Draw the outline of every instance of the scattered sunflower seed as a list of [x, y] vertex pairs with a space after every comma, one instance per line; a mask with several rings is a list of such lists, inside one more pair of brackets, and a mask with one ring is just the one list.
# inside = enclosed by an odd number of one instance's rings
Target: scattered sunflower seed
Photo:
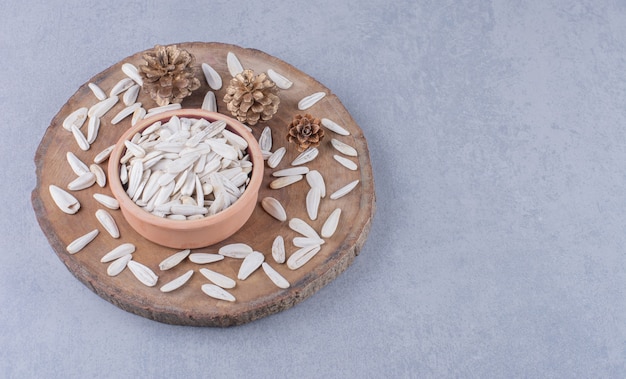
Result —
[[300, 100], [298, 104], [298, 109], [301, 110], [305, 110], [313, 106], [314, 105], [324, 97], [325, 97], [326, 93], [324, 92], [316, 92]]
[[240, 269], [238, 275], [238, 279], [243, 280], [247, 279], [252, 273], [260, 267], [264, 260], [264, 255], [258, 251], [254, 251], [246, 256], [241, 264]]
[[224, 275], [208, 269], [206, 268], [202, 268], [198, 271], [205, 277], [217, 286], [228, 289], [234, 288], [236, 285], [236, 281]]
[[272, 197], [264, 197], [261, 202], [262, 208], [269, 214], [276, 219], [282, 222], [287, 220], [287, 215], [285, 210], [281, 203], [276, 199]]
[[282, 236], [277, 236], [274, 240], [272, 246], [272, 256], [275, 261], [280, 264], [284, 263], [285, 261], [286, 256], [285, 255], [285, 251], [284, 240]]
[[321, 236], [325, 238], [330, 238], [335, 232], [337, 228], [339, 220], [341, 213], [341, 208], [336, 208], [328, 217], [324, 223], [321, 230]]
[[262, 267], [267, 276], [269, 277], [274, 284], [280, 288], [284, 289], [289, 288], [290, 285], [288, 281], [273, 268], [266, 262], [262, 262]]
[[313, 245], [311, 246], [307, 246], [301, 248], [291, 255], [287, 261], [287, 266], [293, 270], [297, 269], [301, 267], [311, 259], [320, 251], [321, 247], [318, 245]]
[[57, 186], [53, 185], [49, 185], [49, 191], [52, 198], [54, 202], [61, 211], [68, 214], [75, 214], [80, 208], [80, 202], [72, 195]]
[[135, 252], [135, 246], [131, 243], [123, 243], [110, 251], [101, 258], [100, 262], [105, 263], [115, 260], [125, 255], [129, 255]]
[[132, 258], [132, 254], [126, 254], [116, 259], [112, 262], [109, 265], [107, 269], [107, 275], [112, 276], [116, 276], [120, 274], [126, 267], [128, 263]]
[[345, 186], [339, 189], [332, 194], [330, 195], [330, 199], [335, 200], [340, 198], [344, 196], [354, 189], [358, 184], [360, 180], [356, 180], [352, 182], [351, 182]]
[[155, 286], [158, 280], [158, 276], [148, 267], [134, 260], [130, 260], [127, 264], [128, 267], [134, 275], [140, 282], [149, 287]]
[[282, 75], [278, 73], [272, 69], [268, 69], [267, 74], [272, 81], [281, 89], [289, 89], [293, 84], [291, 81]]
[[190, 279], [194, 272], [193, 270], [189, 270], [184, 274], [176, 278], [162, 286], [160, 289], [161, 292], [170, 292], [175, 290], [179, 288], [183, 285]]
[[99, 231], [98, 229], [95, 229], [90, 232], [76, 239], [68, 245], [66, 249], [70, 254], [74, 254], [78, 252], [84, 248], [88, 244], [98, 235]]
[[180, 251], [168, 257], [162, 261], [159, 265], [160, 270], [164, 270], [162, 271], [168, 270], [174, 267], [184, 260], [190, 254], [190, 250], [189, 249], [185, 249], [185, 250]]
[[227, 56], [227, 64], [228, 70], [231, 76], [235, 77], [236, 75], [240, 73], [244, 70], [242, 65], [234, 53], [228, 51]]
[[235, 297], [231, 294], [222, 288], [218, 286], [213, 284], [208, 283], [202, 285], [201, 290], [206, 294], [211, 297], [219, 300], [223, 300], [232, 302], [236, 301]]

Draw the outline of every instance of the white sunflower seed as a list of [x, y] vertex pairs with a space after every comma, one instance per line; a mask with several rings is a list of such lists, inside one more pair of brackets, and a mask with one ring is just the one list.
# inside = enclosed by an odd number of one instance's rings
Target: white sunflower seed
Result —
[[294, 237], [293, 242], [294, 246], [299, 247], [305, 247], [315, 245], [321, 245], [325, 243], [326, 242], [322, 239], [305, 237]]
[[334, 138], [331, 141], [332, 146], [338, 151], [345, 155], [350, 156], [356, 157], [358, 155], [356, 149], [349, 145]]
[[138, 121], [143, 119], [146, 115], [147, 112], [145, 108], [141, 107], [138, 107], [133, 113], [131, 120], [131, 126], [135, 126], [135, 125]]
[[233, 258], [242, 259], [253, 252], [253, 248], [244, 243], [232, 243], [234, 244], [223, 245], [218, 251], [219, 254], [228, 257]]
[[291, 164], [293, 166], [295, 166], [307, 163], [313, 160], [318, 156], [319, 152], [318, 148], [313, 147], [309, 147], [303, 152], [297, 156]]
[[151, 269], [144, 265], [134, 260], [130, 260], [127, 265], [136, 278], [145, 285], [149, 287], [153, 287], [158, 282], [158, 277]]
[[87, 165], [83, 162], [72, 152], [67, 152], [66, 155], [67, 160], [72, 170], [75, 174], [80, 176], [81, 175], [86, 173], [90, 171]]
[[208, 209], [204, 207], [188, 204], [182, 204], [178, 205], [172, 205], [170, 209], [171, 213], [186, 216], [198, 215], [199, 214], [203, 215], [208, 213]]
[[205, 253], [191, 253], [188, 258], [192, 262], [198, 264], [206, 264], [215, 262], [220, 261], [224, 259], [224, 256], [219, 254]]
[[278, 73], [272, 69], [268, 69], [267, 74], [272, 81], [281, 89], [289, 89], [293, 84], [291, 81], [282, 75]]
[[111, 145], [99, 153], [94, 157], [94, 163], [100, 164], [101, 163], [107, 160], [115, 146], [116, 145]]
[[244, 71], [242, 64], [240, 62], [234, 53], [228, 51], [227, 56], [227, 64], [228, 70], [231, 76], [235, 77], [238, 74]]
[[321, 236], [325, 238], [330, 238], [335, 232], [337, 228], [339, 220], [341, 213], [341, 208], [336, 208], [328, 217], [324, 223], [321, 230]]
[[116, 96], [130, 88], [130, 87], [134, 85], [134, 81], [130, 78], [127, 77], [122, 79], [115, 84], [111, 90], [109, 94], [110, 97]]
[[188, 168], [195, 163], [195, 161], [199, 158], [200, 154], [196, 153], [190, 153], [192, 154], [187, 154], [169, 163], [166, 167], [166, 172], [172, 174], [176, 175]]
[[156, 132], [160, 129], [161, 129], [163, 125], [161, 121], [157, 121], [142, 131], [142, 135], [145, 136], [147, 136]]
[[109, 97], [95, 104], [89, 108], [88, 113], [88, 117], [93, 118], [100, 118], [104, 116], [110, 109], [112, 109], [119, 100], [118, 96], [112, 96], [114, 97]]
[[234, 186], [239, 187], [245, 185], [249, 178], [247, 173], [241, 172], [240, 172], [231, 179], [231, 182]]
[[72, 191], [77, 191], [85, 189], [91, 187], [96, 181], [96, 176], [92, 172], [88, 172], [81, 175], [72, 181], [68, 184], [67, 188]]
[[[190, 173], [186, 176], [186, 177], [184, 182], [180, 190], [181, 195], [186, 196], [190, 196], [193, 192], [194, 187], [195, 189], [195, 175]], [[175, 182], [175, 188], [176, 186], [177, 182], [176, 184]]]
[[159, 268], [162, 270], [168, 270], [174, 267], [184, 260], [190, 254], [190, 250], [189, 249], [185, 249], [185, 250], [180, 251], [170, 256], [165, 259], [159, 264]]
[[310, 171], [308, 167], [304, 166], [300, 166], [302, 167], [293, 167], [272, 172], [272, 176], [277, 177], [289, 176], [296, 175], [302, 175], [306, 174]]
[[114, 219], [109, 212], [103, 209], [98, 209], [95, 214], [97, 219], [102, 225], [107, 232], [114, 238], [119, 238], [120, 236], [119, 230], [116, 223]]
[[351, 134], [345, 129], [335, 122], [327, 118], [322, 118], [321, 121], [322, 125], [326, 127], [328, 129], [340, 135], [346, 136]]
[[306, 179], [311, 188], [318, 188], [320, 191], [320, 195], [323, 199], [326, 195], [326, 187], [325, 182], [321, 174], [316, 170], [310, 170], [306, 175]]
[[170, 182], [165, 186], [160, 188], [154, 198], [153, 196], [154, 205], [156, 206], [164, 204], [167, 202], [173, 192], [173, 187], [174, 189], [175, 184], [174, 182]]
[[316, 92], [300, 100], [298, 104], [298, 109], [301, 110], [305, 110], [311, 107], [324, 97], [325, 97], [326, 93], [324, 92]]
[[140, 86], [144, 85], [143, 84], [143, 80], [136, 66], [130, 63], [124, 63], [121, 68], [124, 74], [125, 74], [136, 83]]
[[266, 262], [262, 262], [262, 267], [267, 276], [269, 277], [274, 284], [280, 288], [284, 289], [289, 288], [290, 285], [288, 281], [273, 268]]
[[201, 106], [202, 109], [213, 112], [217, 112], [217, 105], [216, 98], [214, 92], [209, 90], [206, 94], [203, 100], [203, 102]]
[[136, 102], [141, 87], [139, 85], [135, 84], [136, 85], [131, 86], [124, 94], [122, 98], [123, 102], [126, 106], [130, 106]]
[[100, 122], [100, 118], [89, 118], [87, 132], [87, 142], [92, 145], [95, 141], [98, 135], [99, 130], [101, 121]]
[[[181, 175], [183, 174], [177, 173], [169, 173], [161, 171], [157, 171], [151, 178], [155, 177], [156, 183], [154, 183], [158, 186], [164, 186], [168, 184], [174, 180], [177, 176]], [[147, 198], [151, 198], [151, 192], [152, 194], [151, 190], [150, 193], [147, 197]], [[182, 172], [189, 172], [189, 170], [186, 170]]]
[[317, 187], [312, 187], [308, 192], [306, 198], [306, 207], [307, 213], [309, 217], [313, 221], [317, 219], [318, 211], [320, 203], [321, 197], [321, 190]]
[[316, 239], [320, 239], [320, 237], [316, 231], [307, 223], [303, 220], [298, 218], [292, 218], [289, 222], [289, 227], [294, 231], [303, 235], [307, 237]]
[[61, 211], [68, 214], [75, 214], [80, 208], [80, 204], [78, 200], [73, 196], [67, 192], [60, 188], [54, 185], [49, 185], [49, 191], [52, 198], [54, 202]]
[[287, 265], [290, 269], [295, 270], [301, 267], [316, 255], [320, 251], [321, 247], [318, 245], [313, 245], [311, 246], [303, 247], [301, 248], [291, 255], [287, 261]]
[[266, 126], [263, 130], [260, 136], [258, 141], [260, 147], [262, 151], [267, 151], [267, 152], [271, 151], [272, 147], [272, 134], [270, 126]]
[[135, 252], [136, 248], [132, 243], [123, 243], [110, 251], [101, 258], [100, 262], [105, 263], [115, 260], [123, 256], [131, 254]]
[[98, 193], [94, 193], [96, 194], [93, 194], [94, 199], [99, 203], [110, 209], [114, 210], [119, 209], [119, 204], [118, 200], [110, 196]]
[[193, 270], [189, 270], [184, 274], [176, 278], [162, 286], [160, 289], [161, 292], [170, 292], [179, 288], [183, 285], [190, 279], [194, 272]]
[[129, 176], [128, 183], [127, 193], [129, 197], [134, 198], [135, 194], [139, 188], [142, 180], [143, 174], [143, 169], [141, 161], [136, 160], [131, 164], [128, 176]]
[[225, 143], [219, 142], [213, 139], [209, 139], [205, 141], [210, 145], [211, 149], [219, 155], [227, 159], [236, 160], [238, 156], [236, 149], [229, 145]]
[[76, 239], [69, 244], [66, 249], [70, 254], [74, 254], [78, 252], [84, 248], [88, 244], [98, 235], [99, 231], [98, 229], [95, 229], [90, 232]]
[[246, 140], [242, 137], [226, 129], [222, 130], [222, 135], [233, 145], [237, 147], [241, 150], [245, 150], [248, 146], [248, 144]]
[[272, 246], [272, 256], [275, 261], [280, 264], [281, 264], [285, 262], [285, 249], [284, 240], [282, 236], [277, 236], [274, 240]]
[[120, 170], [120, 180], [122, 184], [126, 184], [128, 181], [128, 173], [127, 166], [125, 165], [121, 165]]
[[74, 111], [67, 116], [63, 121], [62, 126], [65, 130], [70, 131], [72, 125], [76, 126], [77, 128], [81, 128], [87, 118], [88, 109], [85, 106]]
[[344, 157], [337, 155], [333, 155], [333, 158], [343, 166], [350, 170], [355, 171], [359, 168], [358, 167], [356, 163]]
[[351, 182], [345, 186], [339, 189], [330, 195], [330, 199], [335, 200], [340, 198], [344, 196], [354, 189], [358, 184], [360, 180], [356, 180], [352, 182]]
[[107, 269], [107, 275], [110, 276], [116, 276], [120, 274], [126, 267], [128, 263], [132, 258], [132, 254], [126, 254], [116, 259], [112, 262], [109, 265]]
[[297, 182], [303, 179], [303, 175], [291, 175], [293, 176], [288, 176], [280, 177], [274, 180], [269, 184], [270, 188], [275, 189], [279, 189], [287, 186]]
[[98, 185], [98, 186], [103, 187], [106, 185], [106, 175], [104, 171], [99, 165], [95, 164], [91, 164], [89, 168], [90, 172], [92, 172], [95, 176], [95, 180]]
[[236, 281], [224, 275], [208, 269], [206, 268], [202, 268], [198, 271], [206, 278], [219, 287], [228, 289], [236, 287]]
[[128, 170], [127, 165], [123, 164], [119, 166], [119, 172], [120, 180], [123, 185], [126, 185], [128, 182]]
[[124, 143], [129, 152], [136, 157], [141, 158], [145, 157], [146, 153], [145, 149], [138, 145], [130, 141], [126, 140]]
[[90, 145], [87, 140], [83, 133], [75, 126], [77, 125], [71, 125], [71, 131], [80, 149], [84, 150], [85, 151], [89, 150], [90, 146]]
[[201, 290], [206, 294], [211, 297], [219, 300], [223, 300], [232, 302], [236, 301], [235, 297], [231, 294], [222, 288], [218, 286], [213, 284], [208, 283], [202, 285]]
[[88, 86], [92, 92], [99, 101], [105, 100], [107, 97], [106, 93], [97, 85], [94, 83], [88, 83]]
[[254, 251], [246, 256], [243, 261], [241, 265], [237, 276], [239, 280], [244, 280], [248, 278], [252, 273], [260, 267], [264, 260], [264, 255], [258, 251]]
[[[200, 204], [200, 205], [204, 204], [204, 196], [203, 187], [201, 182], [198, 176], [194, 175], [195, 179], [196, 187], [195, 185], [196, 195], [196, 204]], [[199, 214], [203, 214], [205, 213], [199, 212]]]
[[182, 105], [179, 103], [172, 103], [174, 104], [163, 105], [165, 106], [160, 106], [148, 109], [145, 117], [143, 118], [148, 118], [158, 114], [172, 110], [182, 109]]
[[267, 160], [267, 164], [270, 168], [274, 168], [278, 166], [280, 163], [286, 152], [286, 147], [282, 147], [273, 152]]
[[264, 197], [261, 202], [262, 208], [269, 214], [276, 219], [282, 222], [287, 220], [286, 212], [284, 208], [280, 202], [276, 199], [272, 197]]
[[206, 63], [202, 63], [201, 67], [208, 85], [214, 90], [219, 90], [222, 86], [222, 80], [220, 76], [215, 69]]
[[111, 124], [115, 125], [117, 124], [125, 118], [129, 116], [134, 113], [137, 109], [141, 107], [142, 103], [135, 103], [128, 106], [126, 107], [116, 114], [111, 120]]

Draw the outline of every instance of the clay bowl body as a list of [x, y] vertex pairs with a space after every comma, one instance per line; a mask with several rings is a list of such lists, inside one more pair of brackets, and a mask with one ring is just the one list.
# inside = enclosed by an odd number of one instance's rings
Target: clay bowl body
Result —
[[[218, 113], [197, 109], [181, 109], [162, 113], [141, 121], [122, 135], [115, 146], [109, 158], [108, 173], [111, 191], [120, 204], [120, 208], [125, 219], [135, 231], [145, 238], [157, 244], [178, 249], [197, 248], [209, 246], [224, 240], [239, 230], [246, 222], [254, 211], [257, 202], [259, 189], [263, 178], [264, 161], [258, 143], [252, 134], [238, 121]], [[227, 124], [226, 129], [237, 134], [245, 139], [248, 144], [247, 151], [253, 164], [249, 183], [241, 197], [229, 207], [213, 215], [196, 220], [172, 220], [154, 215], [139, 207], [127, 194], [120, 180], [120, 160], [126, 151], [125, 140], [130, 140], [135, 133], [140, 132], [157, 121], [167, 122], [174, 114], [180, 118], [203, 118], [211, 122], [223, 119]]]

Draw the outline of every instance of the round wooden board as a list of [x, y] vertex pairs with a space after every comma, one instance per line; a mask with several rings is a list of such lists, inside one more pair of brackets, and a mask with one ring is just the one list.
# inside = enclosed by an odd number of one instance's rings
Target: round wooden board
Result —
[[[124, 106], [121, 100], [103, 117], [98, 137], [87, 152], [80, 150], [72, 135], [60, 126], [68, 114], [81, 107], [90, 107], [98, 101], [86, 84], [80, 87], [54, 117], [41, 142], [35, 156], [37, 184], [32, 193], [32, 202], [39, 222], [53, 249], [74, 276], [101, 297], [127, 311], [164, 323], [200, 326], [228, 326], [242, 324], [289, 308], [313, 294], [336, 277], [350, 265], [367, 238], [375, 208], [374, 184], [366, 139], [358, 126], [336, 96], [314, 79], [283, 61], [257, 50], [219, 43], [192, 42], [178, 44], [195, 56], [202, 87], [181, 103], [184, 108], [200, 108], [205, 94], [209, 88], [199, 67], [203, 63], [208, 63], [219, 72], [225, 85], [216, 92], [219, 112], [230, 115], [222, 99], [230, 79], [225, 58], [229, 51], [235, 53], [244, 67], [259, 73], [271, 68], [293, 81], [293, 87], [280, 92], [281, 103], [277, 114], [268, 122], [252, 127], [257, 140], [266, 124], [272, 128], [273, 150], [286, 145], [287, 153], [276, 170], [266, 167], [257, 207], [249, 220], [240, 231], [220, 244], [192, 251], [214, 253], [225, 244], [243, 242], [264, 254], [267, 262], [289, 281], [290, 288], [279, 289], [260, 268], [244, 281], [238, 279], [235, 289], [229, 290], [236, 298], [235, 302], [217, 301], [200, 291], [201, 284], [210, 282], [197, 271], [203, 266], [236, 279], [241, 260], [231, 258], [205, 265], [198, 265], [186, 260], [171, 270], [161, 271], [158, 266], [163, 259], [178, 251], [151, 243], [132, 230], [119, 211], [110, 211], [118, 225], [122, 236], [115, 240], [103, 229], [95, 217], [96, 210], [103, 207], [92, 198], [94, 193], [112, 194], [107, 186], [101, 188], [96, 185], [72, 194], [81, 202], [81, 209], [74, 215], [65, 214], [54, 204], [48, 189], [51, 184], [64, 188], [76, 177], [66, 160], [66, 152], [71, 151], [89, 166], [98, 152], [115, 143], [130, 124], [130, 117], [115, 126], [109, 122]], [[287, 125], [297, 113], [309, 113], [319, 118], [329, 118], [350, 131], [350, 136], [341, 136], [327, 130], [318, 157], [306, 165], [312, 170], [318, 170], [326, 180], [327, 196], [321, 201], [318, 220], [312, 221], [308, 218], [305, 207], [305, 198], [310, 185], [304, 180], [279, 190], [269, 189], [272, 171], [289, 167], [298, 153], [294, 146], [286, 142]], [[297, 217], [306, 221], [319, 232], [328, 215], [336, 208], [342, 209], [338, 231], [329, 238], [315, 257], [299, 269], [291, 270], [284, 264], [275, 263], [271, 255], [272, 241], [280, 234], [285, 240], [287, 259], [296, 249], [291, 240], [299, 235], [288, 227], [288, 221], [280, 222], [268, 215], [260, 206], [260, 200], [267, 196], [276, 197], [286, 208], [288, 220]], [[99, 261], [102, 256], [125, 241], [137, 246], [133, 259], [150, 267], [159, 277], [157, 286], [148, 287], [139, 282], [127, 268], [117, 277], [109, 277], [106, 272], [108, 265]], [[125, 75], [120, 68], [126, 61], [138, 66], [144, 63], [141, 52], [122, 60], [89, 80], [108, 92]], [[358, 164], [357, 172], [348, 170], [334, 160], [332, 155], [339, 154], [330, 144], [331, 138], [336, 138], [356, 148], [358, 158], [347, 157]], [[71, 241], [96, 228], [100, 230], [99, 235], [81, 251], [73, 255], [66, 253], [66, 247]], [[173, 292], [162, 293], [159, 287], [189, 270], [196, 271], [189, 282]], [[304, 97], [318, 91], [326, 92], [326, 97], [306, 111], [298, 111], [297, 102]], [[351, 193], [337, 200], [330, 200], [328, 195], [357, 178], [361, 182]], [[157, 106], [142, 90], [138, 100], [146, 109]], [[81, 129], [86, 135], [87, 123]], [[106, 170], [106, 161], [100, 165]]]

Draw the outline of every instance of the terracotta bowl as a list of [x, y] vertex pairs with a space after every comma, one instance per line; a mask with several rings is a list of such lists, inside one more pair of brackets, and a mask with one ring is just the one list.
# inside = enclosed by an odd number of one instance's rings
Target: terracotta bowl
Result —
[[[125, 219], [136, 232], [147, 239], [157, 244], [178, 249], [197, 248], [209, 246], [224, 240], [239, 230], [246, 222], [254, 211], [263, 177], [264, 163], [261, 150], [256, 139], [240, 122], [224, 115], [199, 109], [182, 109], [163, 113], [141, 121], [122, 135], [109, 157], [108, 170], [108, 178], [113, 196], [120, 202], [120, 208]], [[248, 151], [253, 165], [249, 183], [241, 197], [229, 207], [214, 215], [195, 220], [172, 220], [156, 216], [142, 209], [132, 201], [125, 191], [120, 180], [120, 160], [126, 151], [124, 140], [130, 140], [135, 133], [140, 132], [157, 121], [167, 122], [174, 115], [179, 117], [198, 118], [203, 118], [209, 121], [224, 120], [227, 124], [226, 128], [244, 138], [248, 143]]]

